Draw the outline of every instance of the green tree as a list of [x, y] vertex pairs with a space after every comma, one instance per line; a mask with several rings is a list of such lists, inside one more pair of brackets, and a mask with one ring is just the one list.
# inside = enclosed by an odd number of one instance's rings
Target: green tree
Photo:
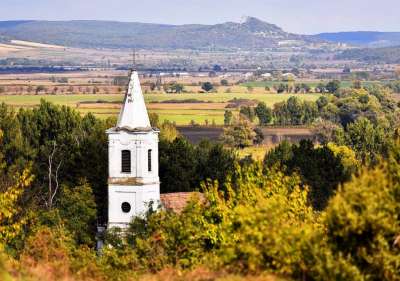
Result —
[[301, 123], [304, 124], [310, 124], [314, 122], [314, 121], [318, 116], [318, 110], [317, 106], [315, 102], [308, 101], [304, 101], [303, 104], [303, 114]]
[[[398, 215], [400, 211], [400, 184], [398, 175], [399, 159], [396, 155], [389, 163], [380, 165], [371, 170], [363, 170], [361, 174], [345, 185], [332, 200], [327, 209], [324, 223], [327, 228], [327, 238], [334, 262], [331, 269], [341, 274], [337, 269], [339, 259], [345, 259], [346, 263], [352, 266], [359, 275], [364, 276], [356, 280], [398, 280], [400, 276], [400, 235], [400, 223]], [[323, 262], [323, 258], [318, 262]]]
[[374, 126], [368, 119], [364, 118], [359, 118], [355, 123], [349, 124], [346, 129], [345, 138], [346, 144], [350, 146], [356, 153], [359, 159], [364, 163], [373, 162], [377, 160], [381, 155], [387, 155], [387, 151], [390, 145], [390, 138], [385, 133], [384, 129], [378, 125], [379, 126]]
[[292, 126], [293, 125], [299, 125], [303, 124], [302, 120], [303, 116], [303, 105], [300, 99], [292, 96], [292, 97], [289, 98], [286, 103], [287, 107], [287, 110], [290, 116]]
[[283, 169], [285, 169], [288, 161], [293, 158], [292, 144], [285, 140], [279, 144], [279, 145], [272, 149], [266, 152], [263, 162], [264, 167], [264, 171], [266, 171], [270, 170], [274, 168]]
[[228, 149], [224, 148], [222, 144], [214, 144], [207, 140], [201, 142], [196, 148], [195, 152], [197, 161], [196, 166], [197, 173], [199, 176], [199, 186], [200, 182], [209, 180], [212, 181], [217, 181], [222, 185], [227, 181], [228, 175], [230, 175], [235, 168], [235, 164], [237, 163], [237, 156], [233, 150]]
[[251, 122], [253, 122], [256, 116], [256, 114], [253, 107], [249, 106], [242, 106], [239, 111], [242, 116], [246, 118]]
[[333, 195], [339, 184], [349, 180], [349, 176], [346, 172], [341, 159], [338, 157], [326, 146], [324, 146], [316, 149], [311, 141], [301, 141], [299, 145], [294, 145], [292, 149], [293, 151], [293, 157], [287, 164], [290, 172], [299, 171], [305, 183], [311, 187], [309, 196], [314, 207], [319, 210], [324, 209], [330, 197]]
[[352, 87], [355, 89], [360, 89], [362, 88], [362, 84], [360, 80], [354, 80], [353, 83]]
[[36, 87], [35, 93], [38, 94], [44, 91], [46, 91], [46, 88], [42, 85], [40, 85]]
[[[123, 254], [120, 259], [140, 260], [142, 268], [150, 268], [154, 270], [160, 270], [165, 267], [188, 269], [201, 265], [217, 270], [225, 269], [231, 272], [256, 274], [269, 269], [289, 277], [299, 271], [296, 265], [302, 263], [301, 249], [307, 244], [310, 234], [318, 232], [318, 228], [304, 228], [315, 222], [315, 216], [307, 200], [307, 192], [301, 189], [298, 177], [288, 177], [279, 172], [272, 171], [263, 177], [261, 165], [256, 164], [244, 167], [234, 166], [232, 180], [221, 185], [217, 182], [208, 182], [203, 185], [204, 195], [207, 203], [194, 196], [188, 206], [179, 214], [171, 212], [148, 212], [145, 218], [140, 217], [134, 220], [126, 233], [127, 241], [116, 239], [111, 241], [114, 249]], [[115, 255], [107, 250], [104, 255]], [[222, 188], [226, 192], [220, 192]]]
[[225, 144], [236, 147], [242, 148], [247, 147], [252, 145], [256, 135], [250, 122], [244, 118], [240, 118], [237, 120], [235, 120], [234, 124], [230, 127], [225, 128], [222, 136], [222, 140]]
[[326, 96], [322, 96], [318, 98], [316, 102], [319, 112], [320, 111], [329, 104], [329, 101], [327, 97]]
[[333, 142], [339, 144], [343, 144], [345, 143], [344, 136], [344, 128], [339, 125], [330, 121], [325, 120], [321, 119], [318, 119], [313, 125], [312, 129], [313, 133], [315, 136], [317, 141], [322, 144], [327, 144], [331, 142]]
[[159, 115], [156, 113], [149, 113], [149, 117], [150, 121], [152, 127], [158, 128], [160, 126], [159, 121]]
[[182, 93], [184, 91], [184, 87], [183, 85], [176, 82], [171, 82], [165, 85], [164, 86], [164, 91], [167, 93]]
[[277, 93], [280, 94], [278, 93], [283, 93], [288, 92], [288, 85], [286, 84], [280, 83], [282, 84], [279, 84], [276, 88]]
[[191, 145], [185, 138], [179, 137], [172, 141], [160, 140], [160, 172], [161, 190], [163, 193], [172, 192], [185, 192], [198, 190], [201, 181], [211, 180], [212, 181], [217, 180], [221, 183], [225, 182], [237, 159], [233, 151], [226, 149], [221, 144], [213, 144], [208, 141], [202, 141], [198, 146]]
[[91, 187], [86, 181], [82, 181], [79, 185], [73, 188], [63, 185], [60, 197], [60, 202], [58, 208], [64, 224], [74, 237], [76, 242], [79, 244], [93, 245], [96, 231], [96, 220], [97, 216], [95, 199]]
[[161, 193], [176, 192], [184, 192], [191, 191], [195, 188], [198, 181], [198, 175], [196, 173], [196, 160], [194, 147], [186, 140], [180, 137], [171, 142], [165, 141], [160, 141], [159, 146], [159, 151], [160, 155], [159, 158], [161, 186]]
[[326, 90], [330, 93], [337, 93], [339, 91], [341, 84], [342, 83], [338, 80], [334, 80], [329, 82], [326, 84]]
[[15, 176], [14, 182], [9, 186], [2, 182], [0, 186], [0, 251], [5, 249], [12, 253], [20, 242], [25, 233], [24, 232], [24, 228], [28, 223], [29, 216], [27, 212], [22, 209], [21, 202], [22, 197], [27, 188], [30, 187], [33, 180], [33, 177], [27, 168], [22, 174]]
[[224, 79], [223, 78], [220, 82], [221, 86], [228, 86], [229, 84], [228, 80]]
[[361, 166], [361, 164], [357, 159], [355, 151], [353, 151], [350, 147], [343, 145], [337, 145], [333, 143], [328, 143], [327, 146], [332, 152], [335, 157], [340, 159], [342, 165], [344, 170], [344, 178], [346, 179], [350, 179], [352, 175], [353, 175], [358, 171]]
[[165, 140], [171, 142], [173, 141], [180, 136], [180, 134], [176, 127], [175, 123], [168, 121], [169, 120], [164, 120], [160, 127], [160, 140]]
[[282, 168], [289, 174], [296, 172], [300, 174], [304, 183], [310, 186], [310, 191], [309, 196], [314, 207], [318, 210], [324, 209], [330, 197], [333, 195], [339, 184], [349, 180], [353, 172], [348, 165], [351, 156], [343, 156], [349, 154], [340, 154], [337, 149], [333, 152], [329, 146], [324, 146], [315, 148], [311, 141], [303, 140], [298, 144], [291, 145], [287, 143], [283, 143], [273, 150], [267, 153], [264, 160], [265, 170], [267, 171], [275, 166]]
[[254, 130], [255, 136], [253, 142], [255, 145], [259, 145], [262, 144], [265, 138], [262, 129], [258, 128], [255, 128]]
[[255, 109], [255, 113], [257, 116], [259, 120], [260, 125], [263, 126], [268, 125], [272, 120], [272, 111], [269, 107], [268, 108], [264, 102], [260, 102]]
[[232, 121], [233, 115], [232, 111], [228, 110], [225, 110], [224, 117], [224, 125], [227, 126], [231, 125]]
[[324, 83], [320, 82], [320, 84], [319, 82], [315, 89], [318, 93], [325, 93], [327, 92], [326, 85]]
[[4, 140], [5, 144], [2, 149], [7, 167], [5, 172], [10, 173], [20, 172], [31, 163], [35, 179], [31, 187], [23, 196], [30, 200], [34, 198], [46, 198], [46, 201], [40, 200], [40, 207], [51, 208], [58, 199], [60, 194], [58, 186], [65, 184], [72, 186], [78, 185], [80, 178], [86, 178], [92, 187], [95, 195], [99, 218], [101, 220], [106, 217], [106, 208], [107, 202], [106, 198], [107, 174], [107, 137], [104, 133], [106, 129], [112, 127], [115, 123], [111, 119], [103, 121], [96, 119], [91, 113], [81, 117], [79, 113], [68, 107], [55, 105], [42, 101], [38, 107], [31, 110], [21, 110], [16, 114], [4, 106], [0, 106], [0, 128], [4, 133]]
[[202, 83], [201, 87], [204, 91], [209, 92], [214, 89], [214, 85], [210, 82], [206, 82]]

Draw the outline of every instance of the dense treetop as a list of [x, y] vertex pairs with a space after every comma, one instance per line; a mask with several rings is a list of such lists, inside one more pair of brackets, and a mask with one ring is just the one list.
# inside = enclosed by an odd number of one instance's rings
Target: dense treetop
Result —
[[[339, 90], [334, 94], [325, 94], [316, 103], [301, 102], [295, 97], [270, 109], [264, 104], [243, 108], [238, 118], [226, 114], [226, 129], [223, 137], [229, 146], [204, 141], [197, 145], [192, 145], [178, 133], [173, 123], [160, 122], [157, 115], [151, 114], [151, 124], [161, 128], [160, 147], [161, 192], [202, 191], [205, 201], [194, 197], [181, 214], [159, 209], [154, 204], [145, 215], [134, 220], [123, 236], [118, 229], [108, 230], [104, 238], [107, 245], [98, 256], [95, 249], [97, 223], [104, 223], [107, 203], [107, 142], [105, 130], [115, 124], [114, 119], [100, 120], [89, 114], [82, 116], [72, 109], [43, 102], [37, 108], [16, 110], [0, 104], [0, 279], [5, 280], [136, 280], [148, 274], [155, 274], [161, 281], [167, 268], [173, 272], [170, 280], [184, 280], [195, 274], [199, 280], [215, 280], [220, 276], [230, 274], [245, 278], [270, 274], [277, 280], [400, 280], [400, 172], [400, 146], [398, 128], [398, 105], [392, 100], [388, 88]], [[253, 123], [265, 124], [276, 121], [296, 125], [313, 124], [318, 142], [305, 141], [295, 144], [284, 142], [267, 152], [262, 163], [248, 157], [241, 159], [232, 146], [242, 147], [254, 144], [259, 132]]]

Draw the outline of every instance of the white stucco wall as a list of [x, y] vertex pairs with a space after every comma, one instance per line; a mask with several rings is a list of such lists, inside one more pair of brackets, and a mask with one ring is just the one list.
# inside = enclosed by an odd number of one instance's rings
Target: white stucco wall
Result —
[[[141, 178], [146, 182], [152, 182], [159, 181], [158, 170], [158, 135], [156, 132], [142, 133], [130, 133], [122, 131], [121, 132], [109, 134], [109, 178], [123, 178], [130, 177]], [[131, 151], [131, 173], [122, 173], [121, 168], [121, 154], [123, 150], [127, 150]], [[148, 172], [148, 150], [152, 150], [152, 170]]]
[[[150, 184], [152, 185], [134, 186], [123, 186], [109, 185], [109, 195], [108, 199], [109, 201], [108, 218], [109, 216], [108, 228], [116, 227], [125, 228], [132, 220], [136, 216], [141, 216], [145, 214], [149, 208], [149, 206], [152, 202], [154, 208], [158, 207], [160, 203], [160, 191], [159, 184]], [[122, 210], [122, 205], [125, 201], [131, 205], [131, 211], [125, 214]]]
[[[146, 132], [138, 132], [116, 131], [108, 131], [109, 141], [109, 176], [108, 199], [108, 227], [117, 227], [124, 228], [132, 221], [133, 217], [143, 215], [148, 209], [150, 201], [154, 203], [154, 207], [158, 207], [160, 200], [160, 191], [158, 159], [158, 132], [154, 131]], [[122, 173], [122, 159], [121, 155], [123, 150], [127, 150], [131, 151], [131, 173]], [[124, 213], [121, 206], [125, 201], [131, 205], [131, 211], [128, 213]], [[151, 171], [148, 170], [148, 150], [152, 150], [152, 167]]]

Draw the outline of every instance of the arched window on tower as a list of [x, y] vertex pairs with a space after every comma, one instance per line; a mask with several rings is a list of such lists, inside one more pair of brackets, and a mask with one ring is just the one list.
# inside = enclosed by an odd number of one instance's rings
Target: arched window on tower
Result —
[[150, 148], [148, 151], [148, 171], [151, 172], [152, 170], [152, 151]]
[[129, 150], [123, 150], [121, 153], [121, 169], [122, 173], [131, 173], [131, 151]]

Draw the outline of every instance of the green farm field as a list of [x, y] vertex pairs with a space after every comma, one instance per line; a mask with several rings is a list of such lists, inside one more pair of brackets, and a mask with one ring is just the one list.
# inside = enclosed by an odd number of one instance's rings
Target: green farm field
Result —
[[[262, 101], [271, 107], [276, 103], [287, 100], [292, 94], [229, 93], [209, 93], [207, 94], [145, 94], [145, 99], [150, 111], [158, 114], [161, 120], [167, 120], [175, 122], [179, 125], [188, 125], [192, 120], [198, 124], [203, 125], [208, 121], [209, 125], [213, 123], [219, 125], [223, 124], [225, 107], [229, 101], [235, 98], [240, 99], [246, 99]], [[78, 94], [76, 95], [6, 95], [0, 96], [0, 101], [17, 108], [33, 107], [39, 104], [41, 99], [60, 105], [66, 105], [76, 109], [83, 114], [90, 112], [101, 118], [117, 116], [119, 111], [118, 103], [122, 102], [123, 98], [123, 94], [98, 94], [94, 95], [88, 94]], [[170, 100], [185, 100], [188, 99], [194, 99], [204, 101], [210, 103], [173, 103], [175, 104], [160, 103]], [[297, 96], [303, 100], [314, 101], [320, 96], [316, 94], [298, 94]]]

